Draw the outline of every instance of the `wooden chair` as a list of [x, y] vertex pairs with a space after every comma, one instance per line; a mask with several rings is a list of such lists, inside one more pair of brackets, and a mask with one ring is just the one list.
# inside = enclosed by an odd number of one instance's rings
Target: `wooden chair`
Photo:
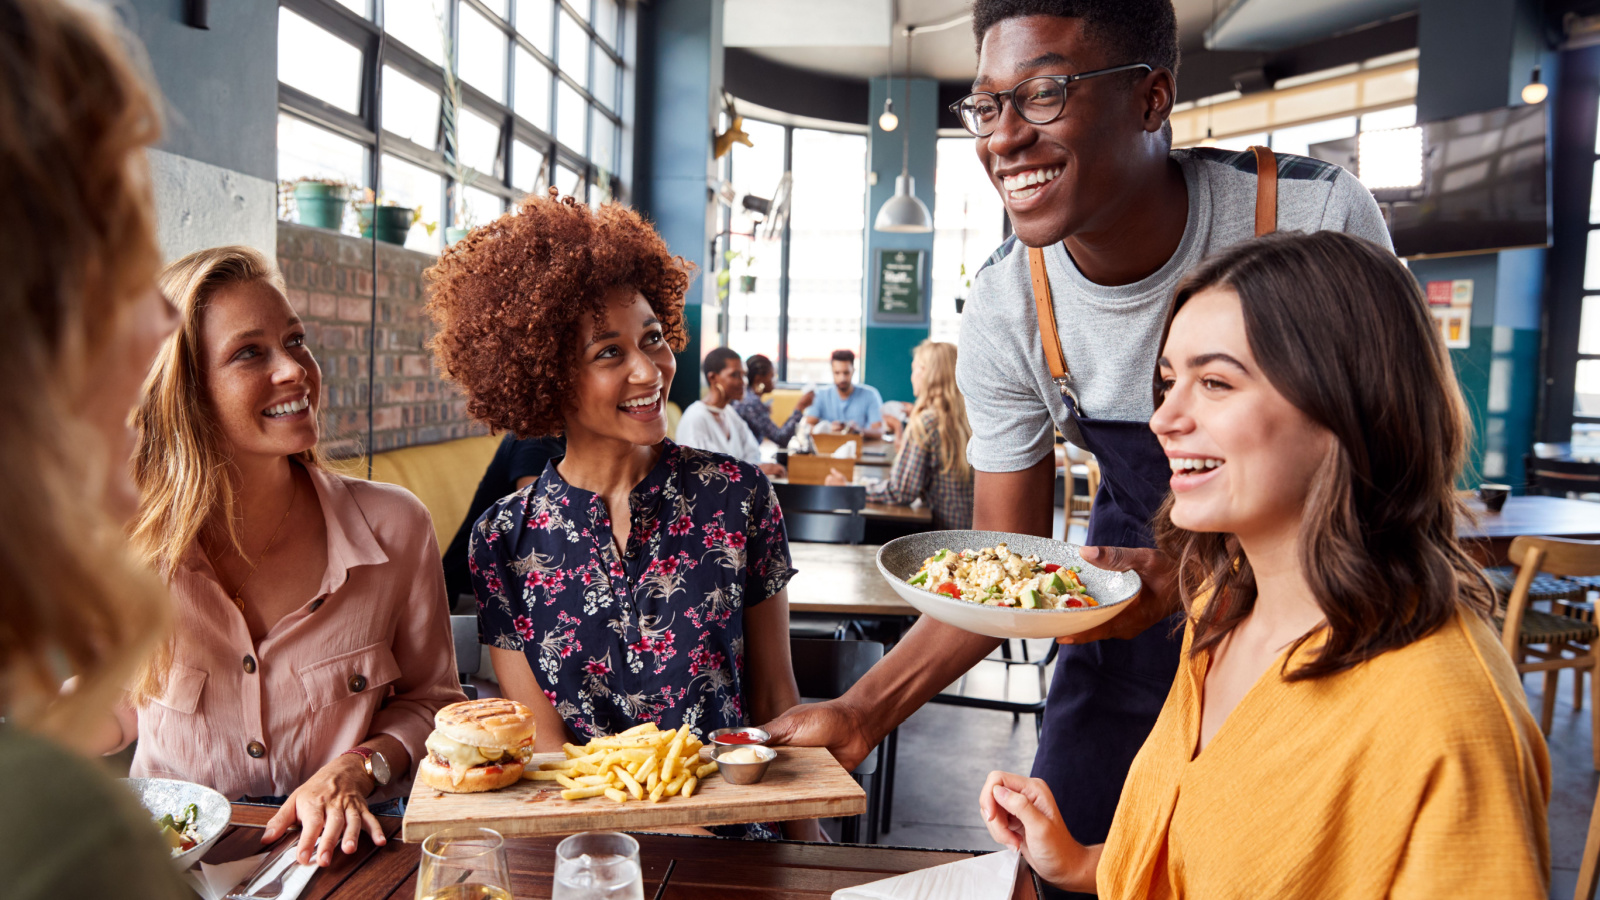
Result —
[[[1563, 576], [1593, 577], [1600, 574], [1600, 542], [1524, 536], [1511, 542], [1509, 560], [1520, 569], [1507, 599], [1501, 625], [1503, 643], [1519, 673], [1545, 672], [1540, 728], [1547, 737], [1550, 732], [1560, 669], [1588, 670], [1600, 679], [1600, 656], [1594, 644], [1600, 636], [1600, 626], [1579, 619], [1530, 609], [1530, 596], [1536, 577], [1542, 572]], [[1600, 705], [1591, 700], [1592, 731], [1600, 735]], [[1600, 741], [1595, 741], [1593, 765], [1600, 772]]]
[[[1068, 526], [1079, 525], [1087, 529], [1094, 500], [1098, 490], [1101, 475], [1097, 460], [1091, 457], [1084, 464], [1087, 469], [1087, 492], [1083, 496], [1074, 492], [1069, 499], [1068, 518]], [[1076, 481], [1071, 474], [1069, 466], [1067, 479], [1069, 484], [1075, 485]]]
[[1600, 795], [1598, 795], [1592, 812], [1585, 845], [1581, 859], [1574, 900], [1590, 900], [1594, 897], [1600, 868]]
[[1527, 484], [1526, 493], [1563, 497], [1575, 494], [1581, 498], [1586, 494], [1600, 493], [1600, 463], [1583, 461], [1542, 458], [1529, 453], [1524, 456]]

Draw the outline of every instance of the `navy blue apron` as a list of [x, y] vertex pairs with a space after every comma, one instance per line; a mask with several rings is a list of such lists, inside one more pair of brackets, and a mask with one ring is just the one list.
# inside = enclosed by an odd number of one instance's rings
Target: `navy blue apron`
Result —
[[[1082, 645], [1061, 645], [1047, 701], [1042, 732], [1032, 774], [1049, 783], [1064, 822], [1076, 840], [1085, 846], [1105, 842], [1130, 764], [1154, 726], [1176, 676], [1181, 647], [1183, 615], [1180, 611], [1130, 640], [1108, 639]], [[1068, 412], [1081, 437], [1081, 446], [1096, 456], [1102, 476], [1088, 526], [1087, 546], [1153, 548], [1151, 525], [1169, 490], [1170, 465], [1147, 421], [1098, 420], [1083, 413], [1073, 390], [1059, 339], [1042, 250], [1029, 248], [1030, 266], [1045, 355]], [[1256, 234], [1275, 230], [1276, 163], [1269, 149], [1256, 147], [1258, 178]], [[1055, 897], [1090, 897], [1058, 891], [1046, 886], [1047, 895]]]

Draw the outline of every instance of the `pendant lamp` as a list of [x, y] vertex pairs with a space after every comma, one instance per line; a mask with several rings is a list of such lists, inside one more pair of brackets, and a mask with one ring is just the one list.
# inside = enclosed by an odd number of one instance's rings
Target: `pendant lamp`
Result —
[[931, 213], [923, 202], [914, 195], [914, 180], [909, 173], [910, 108], [909, 99], [909, 77], [912, 31], [907, 29], [907, 51], [906, 70], [904, 74], [905, 88], [904, 114], [907, 118], [903, 139], [903, 159], [902, 172], [897, 176], [895, 194], [879, 210], [874, 222], [874, 230], [899, 233], [927, 233], [933, 230]]

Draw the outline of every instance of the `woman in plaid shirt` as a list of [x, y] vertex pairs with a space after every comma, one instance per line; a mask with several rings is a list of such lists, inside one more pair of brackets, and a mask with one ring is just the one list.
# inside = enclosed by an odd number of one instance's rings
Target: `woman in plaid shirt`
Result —
[[[968, 529], [972, 528], [974, 473], [966, 458], [966, 447], [971, 434], [964, 401], [955, 381], [957, 350], [954, 344], [925, 341], [915, 349], [910, 377], [916, 399], [907, 424], [903, 429], [891, 424], [889, 429], [899, 434], [898, 451], [889, 478], [867, 485], [868, 502], [908, 505], [920, 498], [931, 510], [935, 529]], [[830, 474], [828, 484], [847, 484], [841, 475]]]

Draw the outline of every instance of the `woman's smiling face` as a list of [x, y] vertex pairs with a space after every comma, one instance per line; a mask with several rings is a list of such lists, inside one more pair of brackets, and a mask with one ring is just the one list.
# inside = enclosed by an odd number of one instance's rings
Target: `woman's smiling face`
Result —
[[1164, 397], [1150, 423], [1172, 465], [1172, 523], [1188, 531], [1259, 535], [1275, 530], [1297, 533], [1306, 498], [1335, 441], [1333, 434], [1298, 409], [1267, 380], [1250, 349], [1240, 298], [1230, 287], [1212, 287], [1193, 295], [1176, 315], [1159, 362]]
[[612, 289], [603, 321], [588, 320], [580, 336], [581, 347], [573, 383], [575, 396], [566, 416], [568, 438], [588, 436], [614, 439], [641, 446], [654, 446], [666, 437], [665, 398], [675, 371], [675, 356], [667, 344], [661, 323], [643, 295], [630, 287]]
[[320, 369], [305, 341], [305, 328], [283, 294], [266, 282], [255, 281], [219, 288], [205, 305], [200, 330], [200, 358], [204, 371], [205, 393], [218, 426], [233, 455], [288, 456], [311, 449], [318, 441], [317, 411], [320, 400]]

